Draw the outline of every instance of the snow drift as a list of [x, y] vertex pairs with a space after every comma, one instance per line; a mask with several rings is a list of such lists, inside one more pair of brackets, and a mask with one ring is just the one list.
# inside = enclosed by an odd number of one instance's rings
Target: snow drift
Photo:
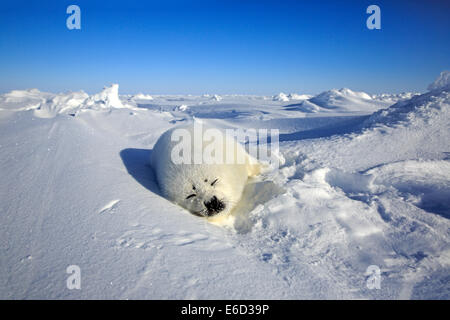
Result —
[[[4, 299], [60, 298], [69, 299], [235, 299], [341, 299], [345, 298], [370, 299], [449, 299], [450, 243], [449, 201], [450, 193], [450, 101], [444, 73], [428, 93], [373, 96], [348, 89], [331, 90], [290, 105], [269, 97], [221, 95], [219, 100], [211, 96], [155, 96], [148, 100], [118, 95], [118, 86], [114, 85], [91, 97], [83, 92], [55, 94], [34, 90], [14, 91], [0, 96], [0, 168], [2, 175], [0, 186], [0, 297]], [[280, 128], [280, 167], [268, 171], [261, 179], [249, 181], [229, 226], [211, 225], [161, 197], [149, 161], [154, 143], [163, 132], [177, 124], [191, 121], [195, 117], [219, 127], [242, 128]], [[82, 272], [82, 290], [68, 290], [66, 267], [78, 265]], [[381, 289], [371, 290], [367, 285], [369, 266], [377, 266], [381, 272]]]
[[[1, 108], [12, 111], [34, 110], [34, 116], [41, 118], [52, 118], [59, 114], [74, 114], [79, 111], [85, 109], [108, 110], [112, 108], [124, 108], [124, 105], [119, 97], [118, 91], [119, 85], [113, 83], [110, 87], [106, 87], [100, 92], [90, 97], [85, 91], [54, 94], [48, 93], [41, 93], [38, 89], [22, 90], [15, 90], [0, 97]], [[128, 108], [133, 108], [129, 104]]]
[[442, 89], [449, 86], [450, 84], [450, 71], [443, 71], [437, 79], [432, 83], [428, 86], [428, 90], [435, 90]]

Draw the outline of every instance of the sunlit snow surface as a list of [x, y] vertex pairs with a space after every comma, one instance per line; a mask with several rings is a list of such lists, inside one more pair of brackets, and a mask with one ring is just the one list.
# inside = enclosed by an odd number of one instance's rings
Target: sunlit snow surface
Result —
[[[443, 75], [425, 94], [370, 95], [345, 89], [327, 91], [316, 96], [282, 93], [272, 97], [231, 95], [165, 96], [151, 94], [119, 95], [115, 84], [95, 95], [78, 92], [55, 94], [35, 90], [14, 91], [0, 96], [0, 299], [36, 298], [199, 299], [344, 299], [450, 298], [450, 94]], [[162, 133], [175, 125], [192, 121], [194, 117], [217, 126], [228, 128], [274, 128], [280, 130], [280, 168], [272, 168], [258, 179], [250, 181], [232, 218], [214, 224], [191, 214], [160, 196], [149, 161], [153, 145]], [[81, 270], [81, 290], [69, 290], [66, 286], [68, 265], [78, 265]], [[381, 269], [380, 289], [369, 289], [367, 267], [374, 264]]]

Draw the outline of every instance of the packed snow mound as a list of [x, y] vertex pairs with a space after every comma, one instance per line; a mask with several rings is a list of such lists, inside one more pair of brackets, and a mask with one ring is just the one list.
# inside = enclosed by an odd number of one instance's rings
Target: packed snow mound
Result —
[[350, 98], [354, 98], [370, 100], [372, 99], [371, 96], [364, 92], [355, 92], [350, 89], [346, 88], [342, 88], [338, 90], [334, 89], [323, 92], [316, 96], [312, 98], [314, 100], [319, 102], [323, 101], [324, 102], [332, 102], [341, 100], [345, 98], [349, 99]]
[[46, 99], [46, 101], [40, 104], [34, 111], [34, 115], [41, 118], [50, 118], [54, 117], [59, 113], [65, 113], [76, 112], [79, 108], [89, 97], [89, 95], [83, 91], [78, 92], [72, 92], [64, 94], [58, 94], [50, 98]]
[[301, 95], [299, 97], [308, 99], [301, 99], [301, 102], [284, 106], [285, 109], [291, 111], [298, 111], [306, 113], [326, 113], [347, 112], [372, 113], [380, 109], [393, 104], [392, 100], [373, 99], [371, 96], [364, 92], [355, 92], [347, 88], [343, 88], [338, 90], [334, 89], [323, 92], [313, 97], [306, 95]]
[[428, 86], [428, 90], [435, 90], [450, 86], [450, 71], [442, 71], [440, 74], [440, 75], [433, 83]]
[[370, 95], [364, 92], [359, 92], [353, 91], [347, 88], [343, 88], [338, 90], [334, 89], [323, 92], [308, 100], [308, 101], [317, 105], [321, 108], [336, 112], [350, 112], [357, 111], [371, 113], [383, 108], [385, 108], [392, 104], [392, 101], [386, 101], [373, 99]]
[[289, 100], [288, 96], [285, 93], [281, 92], [277, 95], [273, 96], [273, 101], [279, 101], [288, 102]]
[[367, 93], [361, 92], [355, 92], [347, 88], [343, 88], [338, 90], [334, 89], [320, 93], [320, 94], [310, 99], [309, 101], [318, 105], [321, 107], [329, 109], [350, 109], [356, 104], [360, 105], [362, 104], [369, 105], [373, 103], [372, 98]]
[[305, 94], [301, 94], [291, 93], [288, 95], [288, 99], [291, 100], [306, 100], [312, 98], [312, 95]]
[[322, 112], [326, 113], [331, 111], [329, 109], [321, 107], [316, 104], [313, 103], [308, 100], [304, 100], [304, 101], [294, 104], [290, 104], [286, 106], [284, 106], [284, 109], [290, 111], [297, 111], [305, 113], [315, 113]]
[[185, 111], [189, 108], [188, 105], [183, 104], [174, 108], [174, 111]]
[[218, 95], [216, 95], [216, 94], [212, 96], [211, 100], [216, 101], [221, 101], [222, 99], [222, 97]]
[[133, 96], [132, 97], [133, 100], [152, 100], [154, 99], [151, 95], [140, 93], [138, 94], [137, 94]]
[[41, 97], [43, 93], [34, 87], [33, 89], [21, 90], [13, 90], [10, 92], [3, 95], [2, 95], [6, 100], [7, 101], [13, 101], [18, 99], [21, 100], [25, 98], [39, 98]]
[[119, 84], [114, 84], [109, 87], [105, 87], [100, 93], [90, 96], [83, 91], [75, 92], [61, 93], [57, 94], [42, 92], [36, 89], [22, 90], [14, 90], [6, 94], [0, 95], [0, 110], [20, 111], [29, 110], [34, 110], [34, 116], [41, 118], [50, 118], [54, 117], [58, 114], [76, 114], [78, 111], [87, 109], [98, 110], [102, 110], [114, 108], [125, 108], [136, 109], [132, 106], [123, 104], [119, 97], [118, 92]]
[[272, 101], [276, 101], [287, 102], [293, 100], [306, 100], [311, 98], [312, 97], [311, 95], [303, 94], [291, 93], [287, 95], [285, 93], [281, 92], [279, 94], [272, 97]]
[[26, 90], [14, 90], [8, 93], [0, 95], [0, 110], [5, 110], [18, 111], [34, 109], [38, 108], [40, 104], [53, 95], [54, 94], [39, 91], [38, 89], [30, 89]]
[[418, 123], [419, 122], [427, 122], [428, 124], [432, 124], [433, 119], [442, 118], [450, 118], [450, 88], [447, 87], [440, 90], [435, 90], [421, 95], [415, 96], [409, 100], [399, 102], [386, 109], [380, 110], [376, 112], [362, 124], [366, 127], [403, 125], [404, 126]]
[[98, 108], [102, 109], [113, 108], [124, 108], [124, 106], [119, 98], [118, 90], [120, 85], [116, 84], [113, 84], [109, 87], [105, 87], [101, 92], [94, 95], [90, 97], [84, 104], [84, 107], [97, 109]]
[[411, 99], [413, 96], [420, 95], [420, 93], [406, 92], [402, 92], [404, 93], [394, 94], [383, 93], [381, 94], [377, 94], [371, 95], [372, 99], [393, 104], [400, 101], [407, 100]]

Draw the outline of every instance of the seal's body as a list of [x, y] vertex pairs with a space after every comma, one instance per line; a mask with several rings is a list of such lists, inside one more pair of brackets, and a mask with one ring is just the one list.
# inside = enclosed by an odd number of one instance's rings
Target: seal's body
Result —
[[156, 175], [157, 181], [163, 195], [168, 199], [187, 209], [194, 214], [207, 217], [229, 214], [240, 198], [249, 177], [260, 173], [260, 166], [233, 137], [226, 135], [224, 131], [214, 128], [204, 128], [200, 125], [200, 129], [194, 124], [176, 127], [165, 132], [157, 141], [152, 152], [151, 163]]

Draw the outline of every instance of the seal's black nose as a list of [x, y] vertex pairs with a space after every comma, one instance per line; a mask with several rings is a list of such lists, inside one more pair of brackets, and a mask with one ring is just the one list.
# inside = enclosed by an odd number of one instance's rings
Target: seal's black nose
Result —
[[204, 204], [208, 211], [208, 216], [212, 216], [223, 210], [225, 208], [225, 204], [221, 201], [215, 196], [213, 196], [208, 202], [204, 202]]

